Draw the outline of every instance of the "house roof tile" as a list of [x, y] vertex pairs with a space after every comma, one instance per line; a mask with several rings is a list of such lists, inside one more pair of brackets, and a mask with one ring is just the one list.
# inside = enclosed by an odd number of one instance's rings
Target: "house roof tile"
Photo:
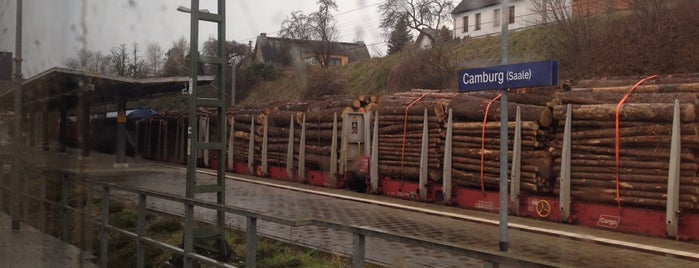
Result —
[[451, 14], [457, 14], [466, 12], [494, 5], [501, 3], [501, 1], [499, 0], [462, 0], [454, 9]]
[[[303, 59], [303, 56], [307, 54], [314, 54], [313, 51], [318, 51], [317, 47], [323, 44], [321, 41], [309, 40], [301, 40], [285, 38], [269, 37], [261, 35], [257, 37], [256, 46], [256, 51], [261, 49], [262, 57], [261, 61], [268, 62], [276, 62], [285, 65], [290, 65], [295, 58]], [[331, 54], [338, 55], [347, 56], [350, 63], [356, 61], [370, 58], [368, 50], [365, 44], [360, 42], [356, 43], [336, 42], [331, 42], [329, 49]]]

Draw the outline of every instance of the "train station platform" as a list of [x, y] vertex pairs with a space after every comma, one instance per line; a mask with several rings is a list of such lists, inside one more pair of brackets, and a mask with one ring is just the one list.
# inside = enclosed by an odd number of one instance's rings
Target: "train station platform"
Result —
[[57, 238], [44, 233], [30, 226], [23, 224], [20, 226], [20, 230], [11, 230], [11, 216], [0, 212], [0, 267], [6, 268], [17, 267], [54, 267], [58, 268], [89, 267], [98, 267], [90, 261], [91, 256], [82, 251], [78, 248]]
[[[499, 232], [497, 214], [462, 209], [454, 207], [403, 200], [336, 189], [330, 189], [276, 180], [229, 173], [226, 185], [226, 204], [270, 215], [291, 218], [317, 218], [422, 238], [470, 246], [486, 250], [497, 251]], [[541, 260], [563, 267], [699, 267], [699, 243], [640, 236], [511, 216], [508, 231], [509, 252], [522, 257]], [[139, 159], [129, 159], [129, 168], [113, 168], [113, 156], [93, 152], [89, 158], [80, 158], [78, 153], [57, 154], [53, 152], [32, 151], [31, 158], [34, 165], [76, 171], [114, 183], [157, 191], [185, 195], [185, 167]], [[366, 237], [366, 258], [370, 262], [393, 267], [482, 267], [482, 261], [395, 242]], [[352, 254], [352, 234], [314, 226], [292, 227], [260, 221], [257, 229], [262, 235], [326, 251]], [[183, 206], [166, 201], [149, 200], [148, 208], [183, 216]], [[226, 221], [229, 226], [245, 228], [245, 218], [230, 214]], [[214, 181], [214, 171], [202, 169], [197, 179], [209, 184]], [[195, 210], [196, 218], [203, 220], [215, 218], [215, 211]], [[214, 200], [212, 196], [201, 196], [205, 200]]]

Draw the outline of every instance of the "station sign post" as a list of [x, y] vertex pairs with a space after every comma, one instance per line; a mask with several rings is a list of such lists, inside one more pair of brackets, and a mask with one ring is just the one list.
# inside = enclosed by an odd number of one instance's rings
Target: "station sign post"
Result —
[[466, 92], [486, 90], [508, 89], [530, 87], [550, 86], [558, 84], [559, 74], [559, 65], [557, 61], [541, 61], [539, 62], [522, 63], [516, 64], [504, 65], [459, 71], [459, 92]]
[[[502, 90], [501, 104], [500, 155], [500, 184], [499, 191], [500, 237], [499, 248], [501, 252], [506, 252], [508, 248], [507, 235], [508, 196], [507, 181], [508, 176], [507, 172], [508, 160], [508, 134], [508, 117], [507, 90], [515, 88], [550, 86], [557, 85], [559, 81], [559, 65], [557, 61], [543, 61], [504, 65], [459, 71], [458, 76], [459, 92], [467, 92], [487, 90]], [[503, 41], [503, 64], [507, 62], [507, 42]], [[507, 27], [503, 27], [503, 40], [506, 40]], [[506, 26], [506, 21], [502, 23]]]

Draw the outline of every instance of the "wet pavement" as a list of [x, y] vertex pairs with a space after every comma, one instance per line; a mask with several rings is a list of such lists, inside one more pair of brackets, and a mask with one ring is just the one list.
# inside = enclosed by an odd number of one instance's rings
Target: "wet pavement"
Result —
[[6, 268], [41, 267], [69, 268], [78, 267], [98, 267], [90, 262], [92, 257], [78, 248], [57, 238], [53, 237], [25, 224], [21, 224], [19, 230], [11, 230], [11, 216], [0, 212], [0, 267]]
[[[461, 217], [480, 217], [488, 220], [497, 219], [497, 214], [472, 211], [445, 206], [413, 202], [351, 192], [342, 190], [321, 188], [254, 177], [230, 174], [238, 179], [229, 179], [226, 183], [226, 204], [272, 215], [294, 219], [315, 218], [359, 226], [369, 226], [376, 229], [489, 250], [497, 250], [499, 229], [496, 225], [465, 220]], [[613, 241], [608, 243], [599, 243], [592, 239], [582, 238], [571, 239], [567, 237], [527, 231], [522, 228], [510, 228], [508, 232], [509, 252], [516, 255], [552, 262], [560, 266], [585, 267], [699, 267], [698, 256], [699, 244], [644, 237], [514, 217], [509, 217], [511, 224], [579, 234], [583, 237], [599, 237]], [[59, 166], [63, 169], [79, 170], [115, 183], [176, 194], [184, 195], [185, 170], [183, 166], [176, 166], [141, 160], [130, 159], [130, 167], [126, 169], [115, 169], [106, 164], [113, 162], [113, 156], [94, 154], [90, 158], [77, 161], [66, 161], [65, 155], [59, 158], [48, 155], [40, 165]], [[482, 261], [404, 244], [366, 237], [366, 256], [368, 261], [393, 267], [483, 267]], [[287, 240], [310, 247], [350, 255], [352, 251], [352, 234], [312, 226], [300, 227], [290, 227], [258, 220], [258, 232], [265, 236]], [[614, 240], [652, 246], [670, 251], [675, 250], [691, 258], [681, 258], [673, 254], [656, 254], [614, 246]], [[149, 198], [148, 207], [182, 215], [183, 206], [172, 202]], [[244, 228], [245, 218], [230, 214], [226, 222], [232, 226]], [[212, 219], [216, 216], [212, 210], [196, 209], [195, 214], [198, 219]], [[214, 177], [199, 173], [198, 180], [203, 184], [214, 183]], [[389, 203], [421, 210], [415, 211], [383, 205]], [[318, 191], [331, 195], [341, 195], [345, 199], [308, 192]], [[213, 195], [200, 195], [196, 198], [213, 201]], [[285, 188], [267, 186], [268, 182]]]

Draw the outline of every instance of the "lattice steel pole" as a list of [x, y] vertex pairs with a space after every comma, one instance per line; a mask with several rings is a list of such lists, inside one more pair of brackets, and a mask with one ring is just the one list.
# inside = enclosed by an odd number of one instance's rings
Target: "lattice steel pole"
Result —
[[11, 183], [11, 203], [10, 212], [12, 220], [12, 230], [19, 230], [20, 228], [20, 190], [21, 166], [22, 134], [22, 63], [22, 0], [17, 0], [16, 14], [16, 31], [14, 79], [15, 84], [14, 93], [14, 128], [13, 132], [14, 138], [14, 152], [15, 156], [12, 168], [13, 171]]

